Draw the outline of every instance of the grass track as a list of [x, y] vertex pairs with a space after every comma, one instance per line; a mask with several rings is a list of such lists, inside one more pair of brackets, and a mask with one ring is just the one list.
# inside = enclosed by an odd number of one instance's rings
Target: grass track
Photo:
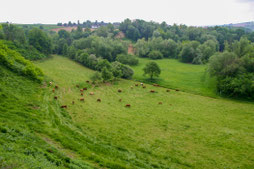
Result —
[[[254, 168], [254, 128], [253, 124], [254, 118], [254, 105], [250, 103], [223, 99], [206, 97], [182, 92], [171, 91], [170, 93], [166, 93], [164, 88], [158, 88], [148, 85], [146, 89], [139, 87], [129, 88], [135, 83], [132, 81], [122, 80], [115, 84], [101, 85], [98, 87], [94, 87], [85, 83], [93, 71], [90, 70], [66, 58], [58, 56], [54, 56], [54, 58], [41, 62], [37, 62], [37, 65], [42, 68], [48, 78], [53, 80], [61, 88], [54, 94], [59, 96], [59, 101], [61, 105], [65, 104], [69, 106], [67, 111], [71, 116], [73, 121], [85, 131], [88, 136], [94, 137], [110, 147], [114, 148], [114, 153], [105, 158], [111, 160], [118, 156], [118, 163], [127, 168]], [[212, 95], [211, 90], [203, 86], [200, 81], [204, 67], [190, 65], [186, 66], [181, 65], [177, 68], [179, 64], [170, 60], [172, 63], [172, 69], [178, 69], [178, 71], [169, 73], [169, 78], [175, 76], [173, 82], [169, 87], [175, 88], [179, 88], [183, 90], [206, 95]], [[75, 87], [76, 83], [89, 88], [85, 95], [85, 103], [77, 101], [81, 97], [79, 90]], [[193, 81], [184, 81], [180, 80], [190, 75]], [[146, 61], [145, 59], [135, 71], [136, 74]], [[155, 89], [157, 93], [149, 93], [149, 89]], [[124, 104], [131, 104], [131, 108], [125, 108]], [[116, 93], [119, 88], [123, 89], [123, 93]], [[90, 96], [87, 92], [94, 92], [95, 96]], [[140, 75], [137, 74], [133, 77], [142, 79]], [[101, 103], [96, 102], [97, 97], [101, 99]], [[163, 102], [163, 105], [158, 105], [159, 100]], [[192, 69], [196, 74], [188, 73]], [[74, 99], [76, 105], [70, 105]], [[168, 83], [166, 78], [165, 87]], [[178, 72], [181, 68], [182, 74]], [[162, 78], [168, 76], [163, 74]], [[121, 98], [122, 102], [117, 101]]]

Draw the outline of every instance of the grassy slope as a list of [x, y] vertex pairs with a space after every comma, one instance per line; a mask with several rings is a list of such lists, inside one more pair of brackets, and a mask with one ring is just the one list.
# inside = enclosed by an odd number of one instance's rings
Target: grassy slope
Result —
[[[182, 63], [174, 59], [164, 59], [160, 60], [152, 60], [154, 61], [159, 64], [159, 65], [161, 69], [161, 74], [159, 78], [157, 79], [156, 83], [160, 84], [162, 86], [175, 89], [178, 88], [181, 90], [197, 94], [208, 96], [216, 97], [215, 90], [215, 83], [214, 79], [208, 78], [210, 77], [205, 74], [206, 66], [204, 65], [198, 65], [188, 64]], [[139, 80], [147, 82], [150, 82], [146, 79], [149, 77], [144, 77], [143, 74], [143, 69], [148, 62], [153, 61], [149, 59], [139, 58], [139, 65], [131, 67], [133, 68], [135, 73], [133, 78]]]
[[[118, 84], [112, 85], [108, 84], [97, 87], [92, 87], [84, 82], [91, 76], [92, 71], [63, 57], [56, 56], [44, 62], [38, 62], [37, 65], [43, 69], [46, 75], [54, 81], [60, 87], [56, 94], [59, 98], [60, 105], [66, 104], [69, 106], [67, 110], [73, 120], [89, 137], [93, 137], [98, 140], [91, 144], [90, 150], [97, 154], [98, 158], [88, 158], [102, 163], [106, 160], [110, 163], [106, 166], [110, 168], [114, 166], [113, 162], [117, 163], [116, 168], [157, 168], [254, 168], [254, 139], [253, 135], [254, 105], [249, 103], [212, 98], [180, 92], [171, 91], [170, 93], [166, 93], [164, 88], [158, 88], [148, 85], [146, 89], [139, 87], [129, 88], [135, 83], [131, 81], [121, 80]], [[191, 90], [196, 87], [198, 88], [197, 92], [201, 91], [205, 88], [200, 87], [197, 76], [191, 76], [197, 81], [189, 82], [184, 82], [179, 79], [173, 87], [177, 87], [178, 82], [181, 89]], [[85, 93], [85, 103], [77, 101], [81, 97], [79, 90], [75, 87], [76, 83], [89, 88]], [[154, 88], [158, 93], [153, 94], [148, 91]], [[189, 65], [189, 69], [194, 71], [196, 66]], [[87, 93], [92, 91], [96, 93], [92, 97]], [[125, 108], [124, 104], [131, 104], [131, 108]], [[123, 89], [123, 93], [116, 93], [119, 88]], [[96, 102], [97, 97], [101, 99], [101, 103]], [[163, 105], [158, 105], [159, 100], [163, 102]], [[70, 105], [74, 99], [76, 105]], [[180, 77], [186, 77], [184, 72]], [[84, 157], [90, 154], [80, 154]], [[197, 72], [201, 69], [205, 69], [199, 67]], [[197, 73], [200, 77], [202, 73]], [[117, 101], [122, 98], [122, 102]], [[76, 151], [74, 147], [69, 147]]]

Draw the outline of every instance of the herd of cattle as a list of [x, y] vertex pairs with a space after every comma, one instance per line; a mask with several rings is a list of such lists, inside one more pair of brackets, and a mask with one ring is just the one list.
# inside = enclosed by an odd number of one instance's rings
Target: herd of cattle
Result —
[[[79, 85], [76, 85], [76, 87], [80, 89], [80, 95], [83, 96], [84, 96], [84, 91], [88, 90], [87, 89], [85, 86], [85, 88], [81, 88], [81, 90]], [[136, 82], [135, 86], [138, 87], [139, 85], [143, 88], [145, 89], [146, 87], [143, 83], [137, 84]], [[59, 86], [57, 85], [56, 84], [52, 91], [54, 94], [55, 92], [55, 90], [59, 89]], [[81, 97], [79, 100], [82, 102], [86, 101], [85, 100], [84, 97]], [[159, 87], [161, 86], [157, 84], [153, 84], [153, 86], [158, 87]], [[67, 108], [67, 105], [62, 105], [61, 108]], [[157, 91], [153, 90], [150, 90], [150, 93], [154, 93]], [[126, 104], [125, 107], [131, 107], [131, 105], [130, 104]], [[116, 90], [120, 93], [123, 91], [120, 89]], [[101, 99], [99, 98], [98, 97], [97, 102], [101, 102]], [[94, 92], [90, 92], [89, 95], [94, 95]], [[54, 99], [56, 100], [59, 98], [56, 96], [54, 96]], [[49, 84], [51, 87], [53, 83], [51, 82], [49, 82]], [[167, 89], [166, 92], [170, 92], [170, 89]], [[87, 80], [86, 83], [90, 83], [91, 82]], [[123, 99], [119, 99], [119, 102], [123, 101], [121, 100]], [[73, 102], [72, 100], [72, 104], [75, 104], [74, 100]], [[133, 86], [129, 87], [132, 89], [133, 89]], [[177, 88], [175, 91], [179, 91]], [[162, 104], [162, 102], [157, 103], [160, 104]]]

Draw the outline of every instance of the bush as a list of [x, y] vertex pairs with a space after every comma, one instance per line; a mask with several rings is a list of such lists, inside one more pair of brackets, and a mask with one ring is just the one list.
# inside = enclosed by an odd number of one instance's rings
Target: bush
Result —
[[134, 72], [130, 67], [126, 65], [122, 65], [121, 67], [122, 73], [122, 78], [129, 79], [131, 79], [134, 73]]
[[95, 83], [96, 81], [100, 81], [102, 78], [101, 73], [97, 71], [89, 78], [93, 81], [91, 82]]
[[113, 75], [112, 72], [105, 67], [104, 67], [101, 72], [102, 76], [102, 78], [104, 82], [109, 81], [111, 80]]
[[27, 60], [23, 57], [17, 52], [8, 48], [7, 46], [0, 42], [0, 64], [19, 74], [26, 76], [32, 79], [37, 80], [41, 82], [43, 79], [43, 74], [41, 70], [42, 69], [37, 68], [33, 63]]
[[119, 54], [121, 55], [117, 55], [116, 60], [117, 61], [123, 64], [132, 65], [137, 65], [139, 62], [138, 58], [136, 56], [127, 54]]
[[162, 59], [163, 57], [162, 53], [160, 51], [154, 50], [152, 51], [148, 54], [148, 56], [149, 58], [154, 60], [157, 59]]

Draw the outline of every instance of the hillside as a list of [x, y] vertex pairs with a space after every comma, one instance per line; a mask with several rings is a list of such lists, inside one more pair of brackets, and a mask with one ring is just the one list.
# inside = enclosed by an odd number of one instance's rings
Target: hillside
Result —
[[[135, 87], [132, 81], [123, 80], [114, 84], [99, 85], [98, 87], [94, 87], [86, 83], [92, 71], [66, 58], [54, 56], [54, 58], [36, 64], [42, 69], [49, 79], [52, 79], [54, 84], [59, 85], [59, 90], [54, 94], [49, 94], [52, 99], [54, 95], [59, 96], [58, 105], [68, 105], [66, 111], [71, 117], [73, 123], [80, 127], [80, 132], [85, 132], [87, 136], [96, 138], [96, 141], [90, 142], [89, 145], [84, 141], [79, 140], [82, 150], [86, 150], [87, 145], [92, 154], [82, 152], [79, 147], [61, 142], [62, 146], [67, 147], [82, 157], [90, 160], [108, 168], [166, 168], [170, 167], [177, 168], [253, 168], [253, 138], [251, 134], [253, 130], [252, 126], [254, 105], [249, 103], [221, 99], [217, 99], [181, 92], [171, 91], [168, 93], [165, 88], [159, 88], [148, 85], [146, 89], [140, 87]], [[74, 86], [78, 84], [82, 87], [88, 87], [88, 91], [85, 91], [85, 102], [79, 102], [80, 94], [80, 90]], [[131, 108], [126, 108], [124, 104], [131, 104]], [[158, 93], [150, 93], [151, 88]], [[122, 93], [117, 92], [118, 89], [122, 89]], [[89, 92], [94, 92], [94, 95], [89, 95]], [[70, 103], [75, 100], [74, 106]], [[101, 102], [95, 101], [100, 98]], [[158, 102], [164, 103], [159, 106]], [[130, 89], [132, 85], [135, 89]], [[52, 86], [48, 91], [52, 91]], [[122, 102], [118, 102], [121, 97]]]

